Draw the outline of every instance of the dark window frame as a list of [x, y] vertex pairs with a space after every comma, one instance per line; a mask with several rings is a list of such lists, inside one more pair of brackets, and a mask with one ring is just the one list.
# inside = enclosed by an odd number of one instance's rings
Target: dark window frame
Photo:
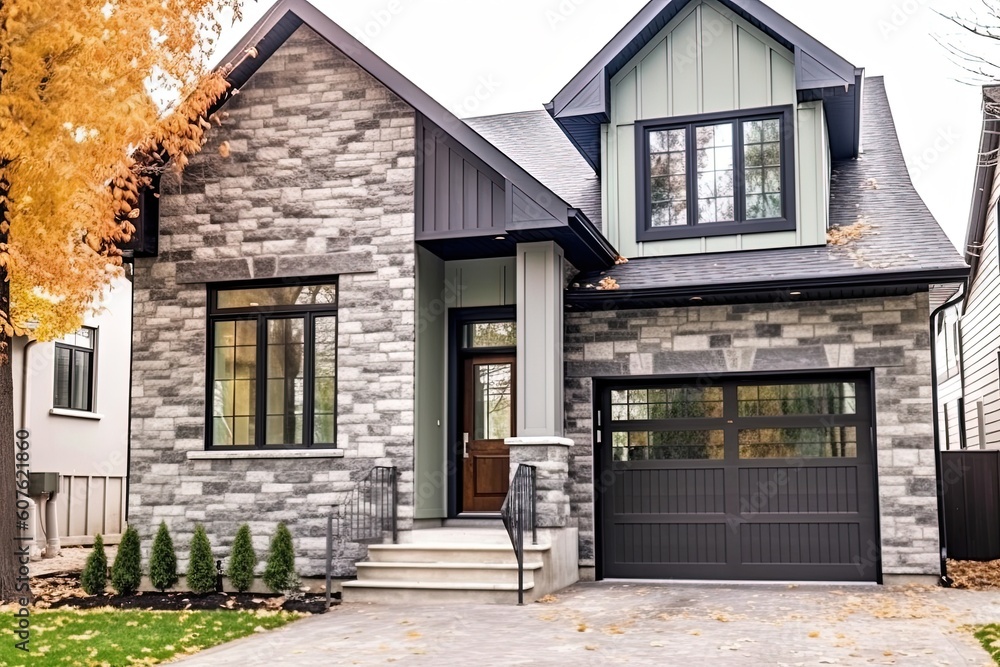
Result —
[[[338, 423], [337, 422], [339, 374], [339, 307], [340, 289], [338, 277], [334, 276], [299, 280], [260, 280], [210, 284], [208, 288], [208, 308], [206, 342], [206, 406], [205, 449], [211, 451], [267, 451], [321, 449], [337, 449]], [[258, 372], [255, 377], [254, 445], [214, 445], [214, 330], [217, 322], [256, 321], [256, 355]], [[267, 393], [267, 329], [268, 321], [302, 318], [304, 324], [303, 351], [303, 443], [275, 445], [266, 445]], [[333, 384], [333, 409], [334, 419], [332, 443], [314, 443], [315, 377], [315, 319], [333, 316], [335, 323], [335, 345], [337, 349], [337, 370]], [[217, 296], [220, 291], [315, 285], [335, 285], [336, 297], [334, 304], [316, 304], [223, 308], [217, 307]]]
[[[791, 104], [770, 107], [639, 121], [635, 125], [637, 200], [636, 237], [638, 242], [643, 242], [728, 235], [785, 231], [794, 231], [796, 227], [794, 108]], [[697, 222], [697, 194], [696, 143], [693, 139], [697, 128], [731, 121], [734, 129], [734, 188], [735, 222]], [[747, 121], [779, 119], [781, 123], [781, 172], [782, 218], [745, 220], [745, 176], [743, 148], [743, 123]], [[651, 227], [652, 213], [650, 171], [650, 133], [655, 131], [685, 129], [687, 138], [687, 224], [670, 227]]]
[[[58, 341], [54, 343], [56, 349], [67, 349], [70, 353], [70, 358], [68, 370], [68, 393], [69, 405], [58, 405], [58, 380], [56, 376], [58, 372], [58, 366], [54, 364], [53, 381], [53, 409], [65, 410], [94, 413], [96, 379], [95, 374], [95, 358], [97, 350], [97, 327], [79, 327], [91, 332], [92, 346], [88, 348]], [[87, 408], [73, 408], [74, 371], [76, 366], [73, 361], [76, 354], [88, 354], [88, 360], [87, 370], [88, 380]]]

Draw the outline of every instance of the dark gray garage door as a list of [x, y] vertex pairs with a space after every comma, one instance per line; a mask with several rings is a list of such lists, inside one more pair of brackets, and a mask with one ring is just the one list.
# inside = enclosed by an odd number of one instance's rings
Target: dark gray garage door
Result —
[[600, 520], [601, 569], [604, 577], [775, 580], [874, 581], [878, 574], [874, 465], [871, 440], [870, 388], [867, 377], [828, 376], [820, 379], [760, 378], [749, 380], [626, 383], [603, 388], [597, 461], [601, 474], [596, 475]]

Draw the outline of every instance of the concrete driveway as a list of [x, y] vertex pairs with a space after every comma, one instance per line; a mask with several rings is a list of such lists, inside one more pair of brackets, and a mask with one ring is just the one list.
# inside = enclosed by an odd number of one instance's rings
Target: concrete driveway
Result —
[[456, 665], [482, 667], [489, 665], [696, 665], [696, 660], [708, 665], [989, 665], [993, 663], [964, 626], [1000, 621], [1000, 592], [973, 592], [920, 587], [833, 587], [770, 585], [736, 586], [599, 583], [572, 586], [549, 601], [524, 606], [385, 606], [346, 604], [323, 616], [312, 617], [282, 629], [205, 651], [182, 662], [186, 667], [232, 665], [380, 665], [398, 662], [407, 665]]

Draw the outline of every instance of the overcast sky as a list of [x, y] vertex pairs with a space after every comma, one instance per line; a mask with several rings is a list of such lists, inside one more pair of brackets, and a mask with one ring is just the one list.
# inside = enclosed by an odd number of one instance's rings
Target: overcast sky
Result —
[[[316, 6], [375, 51], [378, 55], [461, 117], [536, 109], [549, 100], [646, 4], [646, 0], [347, 0], [312, 0]], [[957, 27], [940, 17], [935, 10], [949, 13], [983, 5], [977, 0], [764, 0], [770, 6], [855, 65], [866, 68], [868, 75], [884, 75], [901, 142], [916, 187], [957, 247], [964, 243], [981, 122], [980, 92], [933, 37], [988, 53], [992, 45], [968, 40]], [[226, 31], [220, 57], [274, 4], [269, 0], [248, 1], [243, 22]]]

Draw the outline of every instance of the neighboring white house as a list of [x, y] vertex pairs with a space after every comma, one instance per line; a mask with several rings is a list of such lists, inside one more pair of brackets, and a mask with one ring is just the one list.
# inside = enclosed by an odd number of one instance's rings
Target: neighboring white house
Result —
[[124, 528], [128, 450], [128, 429], [132, 299], [131, 268], [128, 276], [117, 279], [105, 292], [100, 313], [86, 319], [81, 330], [52, 342], [37, 342], [28, 337], [16, 337], [13, 346], [14, 402], [15, 425], [28, 432], [31, 473], [59, 473], [58, 492], [32, 495], [37, 508], [36, 536], [39, 550], [47, 546], [46, 557], [58, 554], [60, 546], [92, 543], [94, 535], [101, 533], [107, 542], [117, 542]]

